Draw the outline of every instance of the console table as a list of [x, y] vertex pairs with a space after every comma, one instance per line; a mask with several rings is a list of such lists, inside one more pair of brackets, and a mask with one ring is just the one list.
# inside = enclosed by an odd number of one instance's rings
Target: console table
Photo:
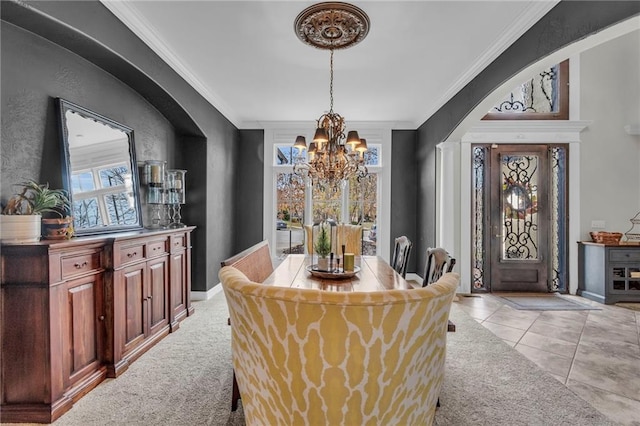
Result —
[[179, 327], [179, 321], [194, 312], [190, 302], [191, 274], [191, 227], [177, 229], [133, 232], [74, 238], [70, 240], [52, 240], [29, 244], [3, 244], [1, 248], [1, 354], [0, 423], [51, 423], [71, 408], [76, 401], [108, 377], [117, 377], [137, 358], [162, 338]]
[[588, 242], [579, 242], [579, 279], [577, 294], [592, 300], [606, 304], [614, 304], [618, 302], [640, 302], [640, 245], [616, 244], [604, 244]]

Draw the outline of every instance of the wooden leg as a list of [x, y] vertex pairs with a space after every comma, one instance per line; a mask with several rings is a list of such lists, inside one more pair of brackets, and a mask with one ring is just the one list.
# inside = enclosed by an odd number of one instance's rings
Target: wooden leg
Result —
[[449, 319], [448, 324], [447, 332], [454, 332], [456, 331], [456, 327], [454, 323], [452, 323]]
[[239, 401], [241, 397], [239, 391], [238, 385], [236, 380], [235, 371], [234, 369], [233, 371], [233, 375], [232, 392], [232, 396], [231, 411], [236, 411], [238, 406], [238, 401]]

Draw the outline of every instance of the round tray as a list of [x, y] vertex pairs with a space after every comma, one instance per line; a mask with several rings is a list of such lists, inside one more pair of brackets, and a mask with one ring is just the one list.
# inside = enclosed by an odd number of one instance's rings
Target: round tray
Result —
[[317, 268], [316, 264], [306, 266], [306, 270], [314, 276], [321, 278], [328, 279], [332, 279], [337, 280], [349, 278], [355, 276], [360, 270], [360, 266], [354, 266], [354, 271], [339, 272], [335, 272], [321, 271], [313, 268]]

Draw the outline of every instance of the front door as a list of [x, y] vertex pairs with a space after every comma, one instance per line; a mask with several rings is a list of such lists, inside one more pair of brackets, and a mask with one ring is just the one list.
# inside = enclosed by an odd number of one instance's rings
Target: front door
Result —
[[549, 201], [550, 160], [548, 145], [493, 145], [490, 150], [489, 186], [490, 190], [489, 227], [489, 243], [491, 264], [490, 287], [493, 292], [507, 291], [514, 292], [548, 292], [549, 262], [549, 238], [550, 222]]

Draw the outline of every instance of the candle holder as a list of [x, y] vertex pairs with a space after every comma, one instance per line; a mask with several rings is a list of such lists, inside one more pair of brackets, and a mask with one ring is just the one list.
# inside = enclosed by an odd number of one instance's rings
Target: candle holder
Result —
[[158, 160], [146, 160], [144, 167], [143, 180], [147, 186], [147, 203], [149, 206], [149, 214], [150, 218], [148, 228], [156, 229], [162, 227], [162, 212], [164, 204], [164, 196], [165, 168], [166, 162]]
[[179, 228], [187, 226], [181, 222], [181, 205], [185, 204], [186, 198], [185, 178], [186, 170], [176, 169], [166, 170], [166, 202], [170, 207], [170, 219], [169, 228]]

